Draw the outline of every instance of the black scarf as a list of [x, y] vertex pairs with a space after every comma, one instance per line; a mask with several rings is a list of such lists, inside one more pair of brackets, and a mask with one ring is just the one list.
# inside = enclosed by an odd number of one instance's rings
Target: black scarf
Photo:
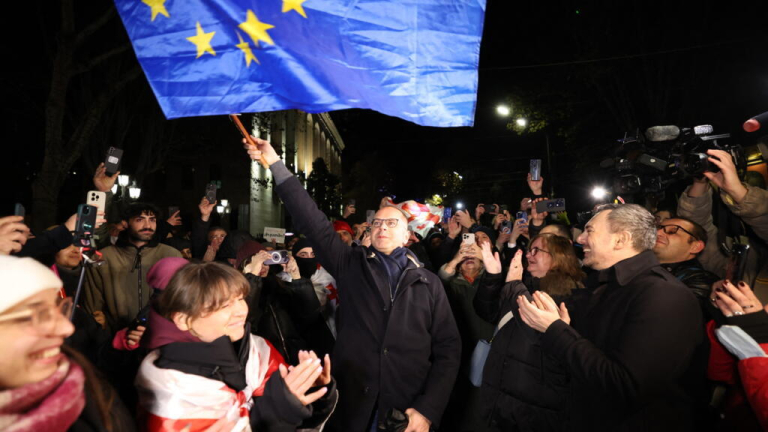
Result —
[[397, 285], [404, 270], [407, 268], [409, 260], [407, 255], [408, 249], [404, 247], [398, 247], [388, 255], [384, 254], [379, 251], [379, 256], [387, 272], [390, 285], [391, 294], [393, 298], [396, 293]]

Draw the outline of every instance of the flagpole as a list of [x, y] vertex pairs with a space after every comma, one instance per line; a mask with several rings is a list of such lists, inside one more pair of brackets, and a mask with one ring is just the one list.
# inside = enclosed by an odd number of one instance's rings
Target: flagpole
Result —
[[[230, 114], [229, 116], [242, 135], [244, 137], [248, 144], [258, 148], [252, 138], [250, 134], [245, 128], [239, 118], [239, 114]], [[269, 169], [269, 165], [266, 160], [263, 154], [260, 157], [260, 162], [265, 169]]]

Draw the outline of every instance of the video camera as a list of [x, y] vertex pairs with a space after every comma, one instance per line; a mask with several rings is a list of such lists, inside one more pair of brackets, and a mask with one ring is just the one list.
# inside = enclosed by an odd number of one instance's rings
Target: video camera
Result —
[[706, 152], [711, 149], [723, 150], [731, 155], [740, 177], [743, 178], [748, 163], [742, 146], [725, 142], [730, 138], [730, 134], [713, 135], [713, 128], [709, 125], [702, 125], [691, 128], [680, 128], [676, 126], [657, 126], [649, 128], [642, 136], [638, 132], [633, 136], [625, 135], [624, 139], [619, 140], [620, 146], [614, 158], [603, 161], [600, 165], [605, 168], [613, 168], [613, 191], [617, 194], [630, 194], [643, 193], [647, 195], [662, 195], [669, 186], [678, 181], [692, 177], [700, 177], [705, 172], [716, 172], [720, 169], [710, 161], [710, 157]]

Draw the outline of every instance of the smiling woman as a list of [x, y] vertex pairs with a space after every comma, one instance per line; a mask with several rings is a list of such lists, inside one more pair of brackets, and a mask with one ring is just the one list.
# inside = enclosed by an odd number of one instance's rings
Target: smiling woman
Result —
[[71, 298], [61, 298], [59, 294], [62, 283], [51, 270], [31, 259], [0, 255], [0, 269], [4, 294], [0, 298], [0, 345], [5, 350], [0, 358], [0, 429], [5, 431], [28, 430], [68, 430], [81, 428], [91, 430], [134, 430], [133, 424], [121, 404], [115, 402], [111, 389], [99, 381], [89, 363], [77, 353], [64, 346], [64, 340], [75, 331], [68, 318], [72, 305]]
[[[175, 273], [149, 313], [149, 334], [147, 346], [151, 351], [141, 364], [136, 381], [139, 392], [139, 404], [146, 420], [143, 428], [150, 431], [182, 430], [188, 427], [192, 430], [205, 430], [212, 427], [218, 430], [293, 430], [301, 424], [308, 426], [323, 423], [331, 413], [337, 396], [330, 374], [330, 360], [326, 356], [324, 364], [311, 352], [299, 352], [299, 364], [288, 371], [282, 357], [268, 341], [252, 334], [246, 319], [249, 309], [244, 297], [249, 295], [249, 281], [233, 268], [218, 262], [189, 263]], [[311, 386], [320, 388], [309, 392]]]

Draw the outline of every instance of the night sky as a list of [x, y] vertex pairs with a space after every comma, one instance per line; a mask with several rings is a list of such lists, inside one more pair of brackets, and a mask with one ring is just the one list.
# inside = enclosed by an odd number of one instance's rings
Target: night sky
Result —
[[[555, 194], [569, 199], [569, 209], [579, 210], [592, 206], [587, 194], [594, 184], [606, 184], [611, 175], [598, 169], [601, 160], [612, 155], [623, 133], [660, 124], [696, 125], [713, 124], [716, 133], [733, 133], [732, 141], [751, 146], [759, 136], [741, 131], [741, 122], [768, 109], [768, 27], [764, 2], [658, 2], [528, 2], [489, 0], [481, 50], [478, 101], [474, 128], [428, 128], [366, 110], [348, 110], [331, 113], [347, 146], [343, 156], [345, 189], [355, 182], [355, 175], [374, 163], [382, 185], [365, 196], [373, 202], [381, 192], [396, 195], [396, 201], [425, 198], [436, 192], [435, 172], [455, 171], [464, 177], [462, 193], [449, 197], [449, 206], [456, 201], [515, 203], [526, 193], [524, 180], [530, 158], [546, 159], [545, 141], [549, 135], [552, 163], [543, 168], [548, 182], [553, 177]], [[44, 135], [43, 113], [50, 79], [58, 11], [50, 4], [12, 4], [8, 16], [26, 16], [29, 23], [5, 26], [2, 44], [6, 61], [2, 73], [4, 145], [13, 164], [3, 174], [13, 186], [9, 202], [28, 199], [32, 177], [42, 162]], [[126, 109], [110, 111], [110, 122], [129, 118], [138, 124], [150, 118], [171, 124], [185, 146], [213, 145], [224, 137], [236, 137], [235, 131], [221, 132], [221, 119], [206, 118], [165, 121], [142, 75], [118, 100], [131, 102]], [[102, 52], [127, 40], [118, 19], [102, 32], [93, 52]], [[547, 127], [534, 133], [509, 131], [506, 124], [522, 113], [546, 122]], [[79, 25], [94, 20], [109, 3], [75, 2]], [[97, 147], [76, 164], [82, 171], [100, 159], [101, 147], [108, 146], [108, 133], [99, 134]], [[128, 51], [108, 67], [124, 71], [136, 60]], [[88, 98], [70, 98], [72, 116], [85, 109]], [[511, 104], [514, 116], [502, 119], [495, 111], [499, 103]], [[94, 85], [112, 78], [107, 74], [93, 78]]]

